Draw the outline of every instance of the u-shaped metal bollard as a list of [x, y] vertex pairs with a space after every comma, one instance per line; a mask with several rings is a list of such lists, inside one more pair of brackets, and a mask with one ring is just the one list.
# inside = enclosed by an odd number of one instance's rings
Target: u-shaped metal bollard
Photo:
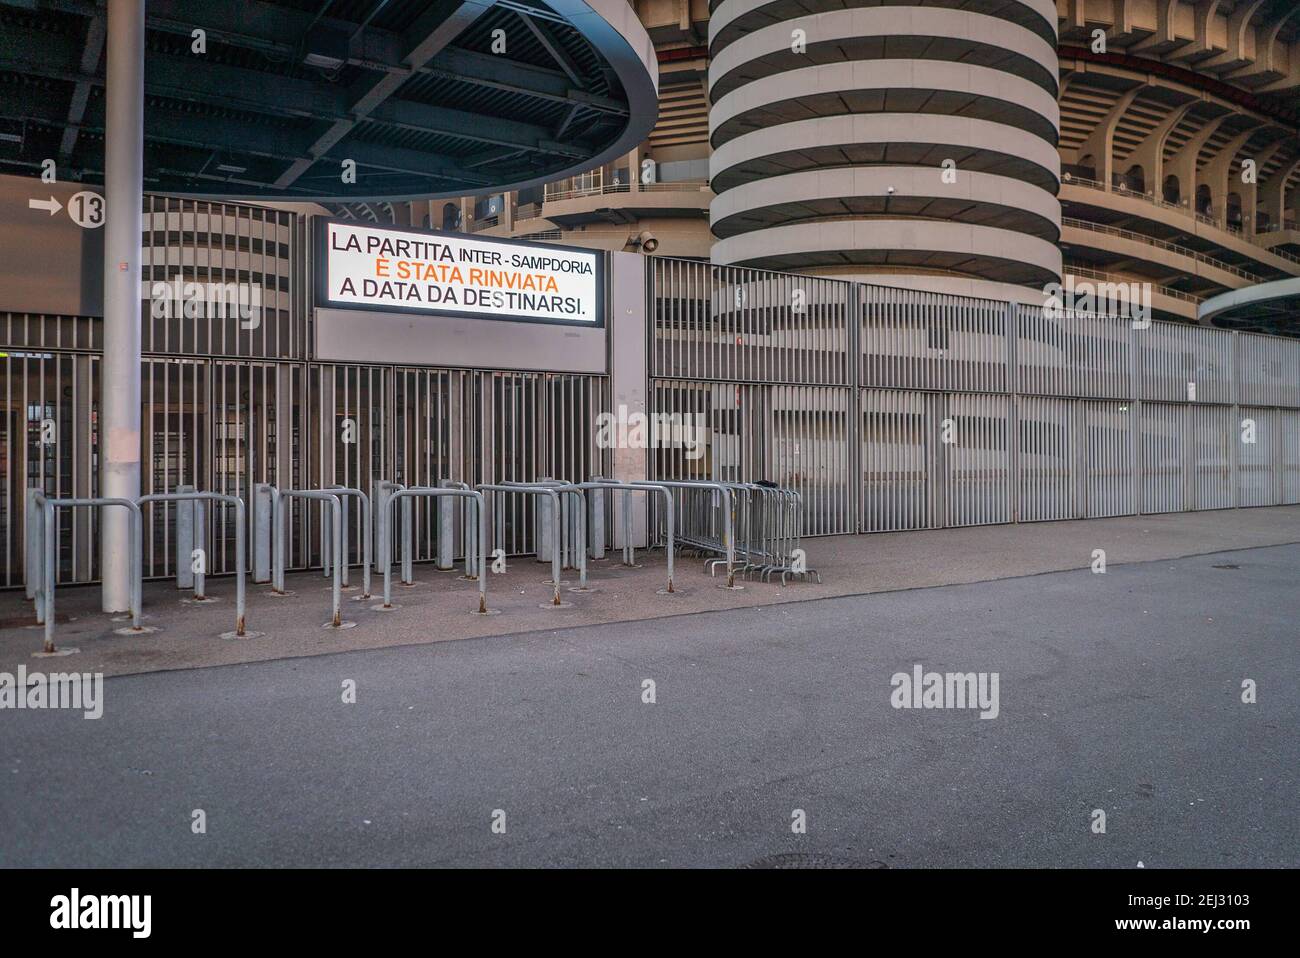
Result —
[[[518, 483], [514, 484], [481, 484], [476, 487], [480, 492], [485, 491], [507, 494], [515, 494], [548, 496], [552, 505], [552, 532], [551, 553], [553, 593], [553, 600], [547, 607], [557, 608], [566, 607], [560, 596], [561, 581], [560, 524], [560, 504], [559, 491], [556, 487]], [[585, 544], [582, 564], [583, 582], [585, 587]], [[485, 544], [482, 548], [486, 550]]]
[[[245, 624], [246, 612], [246, 512], [244, 501], [236, 495], [211, 492], [194, 491], [166, 494], [148, 494], [140, 497], [137, 503], [141, 506], [156, 502], [192, 502], [196, 505], [194, 540], [198, 548], [203, 548], [203, 533], [199, 527], [203, 514], [198, 507], [204, 501], [222, 502], [234, 506], [236, 514], [235, 548], [236, 556], [236, 623], [234, 631], [222, 635], [236, 638], [259, 637], [262, 633], [247, 633]], [[200, 578], [201, 573], [196, 572], [194, 581], [196, 597], [201, 597], [204, 579]], [[206, 571], [206, 554], [202, 559]], [[184, 560], [178, 555], [178, 563]]]
[[57, 510], [61, 508], [100, 507], [125, 507], [130, 514], [131, 540], [129, 601], [132, 626], [117, 631], [121, 634], [146, 634], [157, 630], [141, 626], [142, 563], [141, 552], [141, 514], [139, 506], [131, 499], [111, 497], [78, 499], [49, 499], [37, 491], [42, 513], [41, 544], [42, 555], [41, 592], [38, 598], [40, 605], [40, 615], [44, 625], [43, 654], [50, 655], [57, 654], [54, 638], [55, 596], [57, 573], [58, 524]]
[[[292, 498], [318, 500], [326, 503], [331, 510], [331, 526], [332, 552], [334, 556], [340, 556], [342, 523], [341, 516], [341, 503], [338, 494], [320, 490], [279, 490], [277, 494], [272, 496], [274, 509], [273, 530], [275, 538], [273, 581], [279, 585], [276, 591], [284, 595], [284, 548], [286, 533], [284, 522], [287, 512], [285, 501]], [[339, 561], [333, 564], [332, 585], [332, 619], [323, 625], [327, 628], [352, 628], [357, 623], [343, 621], [341, 615], [341, 570]]]
[[[472, 501], [477, 511], [477, 541], [479, 545], [478, 566], [479, 606], [477, 614], [495, 614], [487, 608], [486, 593], [486, 518], [485, 501], [481, 492], [456, 488], [410, 487], [396, 490], [385, 497], [383, 509], [379, 516], [380, 554], [382, 560], [384, 577], [384, 602], [380, 605], [371, 607], [377, 611], [387, 611], [397, 608], [391, 602], [391, 533], [393, 518], [392, 510], [395, 501], [402, 500], [404, 504], [417, 498], [460, 498]], [[403, 555], [409, 555], [408, 542], [411, 530], [409, 523], [403, 521]]]
[[632, 543], [630, 510], [632, 493], [641, 492], [649, 496], [655, 492], [663, 494], [666, 514], [667, 540], [666, 546], [668, 579], [666, 588], [660, 594], [674, 594], [674, 503], [671, 491], [662, 485], [646, 482], [627, 483], [619, 481], [598, 478], [578, 484], [582, 489], [607, 490], [616, 493], [623, 493], [624, 537], [623, 553], [625, 566], [635, 565], [635, 548]]
[[360, 501], [362, 510], [363, 550], [363, 579], [362, 594], [358, 599], [367, 599], [371, 597], [371, 562], [372, 516], [370, 498], [360, 489], [335, 485], [326, 487], [323, 491], [330, 492], [340, 497], [340, 503], [342, 514], [342, 528], [340, 536], [340, 551], [334, 558], [341, 566], [341, 578], [343, 587], [348, 585], [348, 564], [349, 538], [347, 526], [347, 514], [345, 497], [355, 497]]

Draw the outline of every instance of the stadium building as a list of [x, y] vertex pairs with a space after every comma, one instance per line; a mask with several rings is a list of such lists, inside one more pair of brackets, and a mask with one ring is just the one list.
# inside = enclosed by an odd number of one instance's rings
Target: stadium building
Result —
[[[1272, 306], [1224, 311], [1222, 296], [1300, 275], [1300, 7], [1289, 0], [969, 0], [918, 3], [841, 0], [802, 2], [639, 0], [635, 8], [657, 48], [660, 76], [660, 119], [647, 141], [596, 170], [530, 190], [446, 204], [429, 222], [443, 228], [706, 259], [719, 264], [814, 272], [918, 289], [1037, 301], [1048, 282], [1143, 284], [1160, 319], [1291, 333], [1285, 285], [1264, 291]], [[394, 212], [373, 206], [348, 208], [346, 215], [391, 221]]]
[[[258, 482], [307, 489], [604, 476], [769, 480], [800, 492], [805, 536], [1300, 503], [1299, 142], [1300, 18], [1292, 1], [968, 0], [922, 3], [645, 0], [437, 3], [222, 3], [154, 0], [145, 5], [139, 262], [88, 220], [112, 179], [102, 6], [65, 0], [38, 8], [0, 1], [0, 77], [10, 108], [0, 122], [0, 452], [1, 586], [22, 584], [24, 490], [65, 497], [103, 494], [106, 458], [132, 451], [143, 493], [188, 486], [247, 497]], [[407, 287], [351, 289], [350, 237], [372, 252], [367, 278], [397, 279], [377, 258], [421, 259], [434, 242], [480, 258], [524, 256], [532, 281], [564, 285], [558, 301], [511, 298], [512, 307], [408, 299]], [[630, 411], [687, 418], [704, 429], [704, 451], [610, 448], [598, 441], [598, 418]], [[61, 527], [60, 576], [86, 582], [105, 574], [102, 527], [80, 512]], [[1044, 295], [1102, 283], [1150, 290], [1149, 313], [1108, 317]], [[145, 527], [146, 573], [163, 576], [176, 565], [174, 512], [160, 506]], [[302, 503], [292, 513], [291, 567], [319, 565], [323, 540], [320, 511]], [[512, 554], [534, 548], [527, 505], [494, 515], [494, 540]], [[234, 514], [213, 509], [211, 572], [232, 569]], [[432, 513], [418, 513], [417, 560], [439, 558]], [[113, 352], [128, 305], [137, 312], [137, 354]], [[135, 409], [139, 424], [123, 433], [108, 420]], [[252, 312], [208, 307], [233, 292]], [[41, 180], [46, 158], [57, 160], [57, 182]]]

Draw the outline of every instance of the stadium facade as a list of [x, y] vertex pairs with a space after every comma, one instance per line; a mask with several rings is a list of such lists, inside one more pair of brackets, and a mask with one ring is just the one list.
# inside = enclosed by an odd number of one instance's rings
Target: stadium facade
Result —
[[444, 228], [610, 249], [644, 249], [731, 265], [814, 272], [898, 286], [1035, 302], [1050, 282], [1142, 284], [1159, 318], [1291, 334], [1294, 312], [1200, 310], [1208, 299], [1300, 275], [1300, 7], [1290, 0], [949, 0], [931, 3], [825, 0], [806, 2], [638, 0], [636, 9], [657, 47], [660, 71], [660, 119], [646, 143], [593, 171], [528, 191], [482, 197], [411, 212], [372, 205], [347, 208], [345, 214], [384, 221], [402, 217]]
[[[636, 7], [658, 62], [659, 121], [640, 145], [621, 144], [617, 124], [598, 127], [586, 146], [621, 151], [589, 172], [476, 197], [339, 195], [291, 204], [147, 193], [142, 208], [140, 455], [142, 492], [166, 492], [183, 485], [248, 497], [255, 483], [312, 488], [598, 476], [770, 480], [801, 492], [807, 536], [1300, 503], [1300, 340], [1261, 333], [1293, 331], [1295, 313], [1276, 309], [1296, 275], [1297, 129], [1285, 112], [1300, 73], [1295, 18], [1279, 3], [1048, 3], [1018, 0], [810, 6], [649, 2]], [[95, 290], [106, 263], [92, 231], [29, 205], [37, 180], [0, 176], [0, 213], [11, 230], [0, 291], [2, 586], [21, 584], [24, 489], [69, 498], [101, 491], [105, 323]], [[379, 244], [431, 242], [431, 229], [462, 243], [511, 241], [542, 270], [595, 249], [593, 287], [573, 295], [592, 322], [417, 306], [382, 288], [343, 302], [348, 234]], [[611, 448], [599, 441], [597, 421], [631, 411], [679, 417], [703, 428], [705, 450]], [[1043, 288], [1072, 278], [1152, 283], [1151, 315], [1101, 316], [1044, 303]], [[566, 61], [531, 32], [527, 75], [542, 100], [569, 97], [556, 126], [592, 99], [566, 84]], [[60, 576], [89, 582], [103, 572], [94, 519], [79, 513], [61, 529]], [[173, 512], [160, 506], [146, 527], [146, 572], [164, 576], [176, 563]], [[292, 513], [291, 567], [320, 564], [322, 516], [308, 505]], [[494, 515], [494, 535], [507, 552], [530, 552], [533, 520], [526, 506]], [[216, 507], [210, 516], [211, 572], [232, 569], [234, 514]], [[354, 131], [379, 162], [412, 156], [369, 123]], [[254, 313], [209, 308], [213, 287], [257, 293]], [[433, 514], [418, 513], [417, 560], [438, 557]], [[537, 168], [565, 160], [555, 136], [538, 145]], [[455, 145], [459, 172], [483, 157], [477, 141]], [[66, 208], [82, 184], [57, 184], [52, 197]], [[175, 308], [189, 288], [203, 292], [195, 309]], [[443, 177], [449, 158], [419, 174]], [[1098, 28], [1109, 52], [1090, 52]]]

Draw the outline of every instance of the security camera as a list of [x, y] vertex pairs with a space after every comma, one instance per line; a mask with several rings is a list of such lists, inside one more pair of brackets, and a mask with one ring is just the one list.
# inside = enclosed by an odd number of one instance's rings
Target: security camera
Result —
[[887, 194], [892, 196], [895, 192], [895, 188], [892, 185], [887, 188]]
[[637, 234], [634, 240], [634, 244], [642, 253], [653, 253], [658, 247], [659, 241], [651, 231], [647, 230], [643, 230]]

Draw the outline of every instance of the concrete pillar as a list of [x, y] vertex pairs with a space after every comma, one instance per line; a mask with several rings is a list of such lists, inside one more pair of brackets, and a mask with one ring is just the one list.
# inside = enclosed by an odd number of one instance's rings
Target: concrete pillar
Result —
[[629, 177], [629, 192], [634, 193], [640, 192], [641, 185], [640, 178], [640, 152], [639, 148], [634, 147], [627, 156]]
[[[1272, 223], [1281, 224], [1285, 218], [1286, 199], [1285, 184], [1292, 173], [1300, 167], [1300, 158], [1293, 163], [1280, 168], [1265, 182], [1258, 185], [1258, 204], [1269, 216]], [[1300, 191], [1293, 191], [1293, 202], [1300, 198]]]
[[[626, 407], [626, 416], [648, 412], [647, 345], [647, 324], [646, 305], [648, 260], [636, 253], [614, 252], [610, 254], [610, 311], [607, 322], [611, 343], [611, 392], [614, 416], [619, 419], [621, 407]], [[624, 529], [622, 503], [614, 511], [614, 547], [622, 548], [629, 533], [634, 546], [645, 547], [647, 534], [645, 495], [636, 495], [634, 502], [632, 530]], [[625, 449], [616, 447], [613, 451], [613, 478], [624, 481], [648, 479], [648, 451], [643, 449]]]
[[[144, 0], [116, 0], [107, 6], [106, 72], [105, 199], [107, 210], [104, 241], [104, 345], [101, 405], [101, 496], [136, 499], [140, 493], [141, 339], [141, 255], [143, 164]], [[107, 612], [127, 611], [130, 601], [131, 578], [129, 513], [123, 508], [100, 509], [102, 594], [102, 609]]]

